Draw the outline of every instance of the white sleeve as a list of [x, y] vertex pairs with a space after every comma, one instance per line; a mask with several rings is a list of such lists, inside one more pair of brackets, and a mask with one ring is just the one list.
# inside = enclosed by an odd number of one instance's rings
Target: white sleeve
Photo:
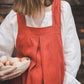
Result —
[[70, 4], [68, 2], [64, 1], [64, 12], [63, 10], [64, 14], [64, 18], [63, 16], [64, 20], [64, 49], [63, 47], [64, 51], [64, 55], [65, 65], [65, 70], [64, 83], [62, 84], [81, 84], [76, 78], [77, 73], [79, 69], [81, 62], [81, 50], [80, 43], [77, 33], [74, 19], [71, 8]]
[[16, 39], [14, 35], [15, 29], [13, 29], [17, 26], [15, 25], [16, 17], [16, 13], [12, 10], [11, 9], [10, 13], [9, 13], [1, 24], [0, 27], [0, 56], [4, 56], [2, 55], [8, 56], [6, 57], [12, 56], [13, 51], [14, 49], [15, 43], [15, 39]]

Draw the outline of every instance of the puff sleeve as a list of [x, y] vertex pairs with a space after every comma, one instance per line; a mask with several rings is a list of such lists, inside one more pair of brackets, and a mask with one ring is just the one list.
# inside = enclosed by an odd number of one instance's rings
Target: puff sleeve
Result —
[[81, 63], [81, 49], [79, 39], [77, 33], [74, 19], [71, 8], [70, 4], [68, 2], [64, 1], [64, 12], [63, 10], [64, 14], [64, 18], [63, 16], [64, 20], [64, 53], [65, 67], [65, 72], [64, 83], [62, 84], [81, 84], [76, 78], [77, 73], [79, 69], [79, 67]]
[[12, 54], [14, 49], [14, 30], [15, 24], [14, 26], [15, 19], [14, 21], [15, 17], [14, 18], [15, 15], [13, 10], [11, 10], [10, 13], [9, 13], [1, 24], [0, 27], [0, 56], [3, 56], [4, 55], [8, 57], [13, 55]]

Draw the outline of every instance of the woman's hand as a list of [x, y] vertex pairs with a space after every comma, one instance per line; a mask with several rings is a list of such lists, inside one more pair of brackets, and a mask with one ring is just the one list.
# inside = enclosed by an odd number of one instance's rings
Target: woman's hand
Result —
[[[17, 77], [21, 75], [22, 74], [20, 70], [16, 72], [12, 73], [15, 69], [16, 70], [17, 67], [12, 67], [12, 68], [2, 71], [0, 71], [0, 81], [3, 81], [12, 79]], [[0, 69], [2, 66], [3, 65], [0, 65]]]

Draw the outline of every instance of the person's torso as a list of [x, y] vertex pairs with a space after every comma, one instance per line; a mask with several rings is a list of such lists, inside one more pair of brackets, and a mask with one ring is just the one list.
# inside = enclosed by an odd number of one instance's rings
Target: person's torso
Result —
[[[45, 27], [53, 25], [52, 24], [52, 10], [48, 12], [45, 12], [45, 16], [41, 25], [41, 27]], [[64, 17], [63, 11], [64, 13], [64, 5], [67, 3], [65, 1], [61, 1], [61, 31], [63, 46], [64, 44], [64, 29], [63, 31], [64, 23], [64, 18], [63, 15]], [[32, 27], [36, 27], [37, 26], [33, 23], [32, 18], [26, 15], [25, 14], [26, 26]], [[18, 24], [16, 22], [15, 26], [16, 24], [14, 37], [15, 41], [15, 48], [16, 46], [16, 42], [18, 30]], [[31, 23], [32, 23], [32, 24], [31, 25]]]
[[[61, 5], [60, 0], [58, 1], [54, 0], [52, 6], [52, 25], [45, 27], [39, 28], [41, 27], [31, 27], [26, 25], [26, 23], [25, 16], [21, 15], [20, 16], [17, 12], [18, 28], [18, 33], [16, 43], [16, 48], [18, 52], [17, 55], [17, 57], [23, 57], [25, 56], [30, 58], [31, 59], [31, 63], [28, 71], [29, 73], [28, 72], [27, 84], [42, 84], [41, 81], [43, 76], [44, 84], [49, 84], [53, 83], [54, 84], [59, 83], [59, 84], [63, 83], [64, 75], [64, 59], [63, 48], [61, 34]], [[36, 75], [38, 72], [36, 71], [40, 71], [40, 75], [39, 73], [37, 77]], [[40, 52], [40, 54], [38, 57], [38, 52]], [[41, 57], [41, 60], [38, 58]], [[38, 78], [39, 80], [37, 83]], [[41, 68], [41, 69], [39, 68], [40, 66]], [[58, 79], [59, 76], [59, 81]], [[52, 72], [51, 70], [52, 68]], [[50, 76], [47, 76], [48, 75]]]

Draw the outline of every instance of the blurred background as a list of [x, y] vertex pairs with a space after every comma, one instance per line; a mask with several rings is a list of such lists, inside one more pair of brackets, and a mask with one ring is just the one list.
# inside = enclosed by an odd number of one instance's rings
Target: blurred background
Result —
[[[77, 31], [79, 39], [80, 39], [81, 47], [82, 52], [81, 50], [82, 55], [82, 59], [81, 57], [82, 61], [82, 62], [79, 70], [77, 75], [77, 79], [83, 84], [84, 84], [84, 0], [65, 0], [69, 2], [72, 8], [73, 15], [75, 20], [76, 26]], [[0, 0], [0, 25], [1, 23], [6, 16], [10, 11], [14, 2], [14, 0]], [[0, 82], [0, 84], [7, 84], [10, 82], [8, 81], [4, 82]], [[13, 56], [17, 55], [16, 54], [16, 51], [14, 51]]]

